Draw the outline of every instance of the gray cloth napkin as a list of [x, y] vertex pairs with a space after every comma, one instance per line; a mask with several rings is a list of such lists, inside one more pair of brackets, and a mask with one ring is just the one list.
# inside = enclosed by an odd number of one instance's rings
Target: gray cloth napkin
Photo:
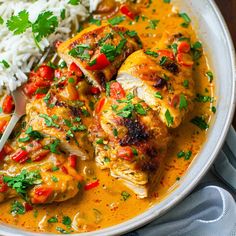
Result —
[[208, 174], [203, 179], [193, 193], [190, 195], [177, 206], [163, 216], [144, 227], [134, 232], [126, 234], [125, 236], [236, 236], [236, 154], [236, 133], [232, 127], [231, 127], [222, 150]]

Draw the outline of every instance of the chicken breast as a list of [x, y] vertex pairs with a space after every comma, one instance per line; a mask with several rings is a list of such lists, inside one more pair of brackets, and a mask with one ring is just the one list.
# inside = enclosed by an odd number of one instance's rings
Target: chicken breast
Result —
[[90, 82], [91, 82], [96, 86], [104, 89], [106, 82], [111, 80], [116, 74], [121, 65], [130, 54], [137, 50], [141, 48], [141, 42], [137, 34], [133, 31], [129, 31], [127, 28], [119, 26], [103, 25], [104, 26], [96, 27], [92, 26], [84, 30], [71, 39], [61, 44], [58, 48], [58, 53], [61, 58], [66, 61], [69, 66], [73, 62], [77, 64], [83, 72]]
[[47, 136], [53, 137], [55, 139], [60, 140], [60, 147], [71, 154], [78, 155], [82, 160], [86, 160], [93, 157], [92, 147], [91, 143], [87, 140], [87, 127], [83, 124], [82, 119], [84, 115], [84, 111], [86, 108], [80, 101], [74, 102], [67, 102], [63, 101], [59, 94], [52, 90], [51, 89], [44, 99], [37, 99], [27, 104], [26, 113], [26, 121], [28, 125], [34, 130], [38, 131]]
[[169, 136], [166, 126], [160, 121], [155, 112], [154, 112], [141, 100], [130, 95], [122, 100], [108, 99], [102, 100], [104, 104], [97, 116], [96, 122], [90, 128], [90, 135], [95, 147], [96, 163], [103, 169], [110, 169], [111, 175], [122, 180], [124, 184], [137, 194], [139, 198], [146, 198], [159, 181], [161, 175], [163, 163], [166, 155], [167, 146], [169, 141]]
[[117, 80], [123, 87], [126, 91], [134, 92], [138, 97], [146, 102], [153, 110], [158, 111], [160, 119], [170, 127], [175, 128], [179, 126], [186, 115], [193, 108], [194, 90], [194, 83], [192, 70], [193, 62], [191, 55], [189, 38], [187, 38], [180, 34], [169, 36], [167, 33], [160, 42], [151, 50], [140, 50], [135, 52], [130, 56], [128, 58], [119, 70]]

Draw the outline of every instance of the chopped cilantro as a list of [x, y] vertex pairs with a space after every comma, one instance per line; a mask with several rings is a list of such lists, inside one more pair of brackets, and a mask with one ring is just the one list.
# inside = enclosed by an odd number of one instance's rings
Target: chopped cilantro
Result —
[[131, 197], [131, 196], [128, 192], [124, 191], [122, 191], [121, 194], [122, 197], [125, 202], [127, 199]]
[[72, 222], [71, 218], [68, 216], [63, 216], [63, 218], [62, 223], [67, 226], [71, 226]]
[[212, 72], [211, 71], [207, 71], [206, 74], [207, 77], [210, 83], [212, 83], [212, 82], [214, 78], [214, 76]]
[[161, 62], [159, 62], [162, 67], [167, 61], [167, 57], [165, 56], [163, 56], [160, 61]]
[[149, 55], [156, 58], [160, 55], [158, 53], [150, 50], [146, 50], [148, 51], [145, 51], [145, 54]]
[[118, 135], [118, 131], [115, 127], [113, 130], [113, 134], [116, 138]]
[[162, 97], [161, 92], [156, 92], [155, 97], [161, 99], [163, 99], [163, 95]]
[[181, 93], [180, 98], [179, 108], [180, 110], [185, 109], [186, 110], [188, 106], [188, 103], [186, 97], [182, 94]]
[[90, 24], [95, 24], [93, 25], [101, 26], [101, 20], [100, 19], [90, 18], [89, 21]]
[[121, 23], [125, 20], [125, 17], [123, 16], [117, 16], [113, 18], [108, 20], [109, 23], [114, 26], [115, 25], [117, 25]]
[[26, 211], [25, 208], [22, 203], [18, 201], [14, 201], [11, 206], [11, 214], [16, 215], [21, 215], [25, 214]]
[[165, 115], [165, 116], [167, 123], [168, 127], [169, 127], [173, 124], [174, 120], [174, 119], [171, 114], [169, 110], [167, 108]]
[[47, 222], [50, 223], [57, 223], [58, 221], [57, 217], [56, 216], [52, 216], [54, 217], [49, 218]]
[[189, 88], [189, 81], [188, 80], [184, 80], [183, 85], [185, 88]]
[[150, 20], [149, 22], [149, 26], [146, 28], [156, 29], [157, 26], [160, 21], [161, 20], [157, 20], [153, 19], [155, 20]]
[[45, 114], [40, 114], [39, 117], [43, 118], [45, 121], [46, 126], [50, 127], [54, 127], [58, 128], [61, 127], [52, 120], [54, 119], [49, 116]]
[[68, 3], [72, 5], [77, 5], [81, 3], [81, 0], [69, 0]]
[[185, 13], [180, 13], [179, 16], [183, 18], [184, 21], [185, 22], [180, 25], [186, 28], [188, 27], [191, 22], [191, 20], [189, 16]]
[[191, 124], [192, 123], [197, 126], [201, 129], [203, 130], [207, 130], [209, 127], [209, 126], [206, 122], [203, 117], [196, 116], [195, 118], [191, 120]]

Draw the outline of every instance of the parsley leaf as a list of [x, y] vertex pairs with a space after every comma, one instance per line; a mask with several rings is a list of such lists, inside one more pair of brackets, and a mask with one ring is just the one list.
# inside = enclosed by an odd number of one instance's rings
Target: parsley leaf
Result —
[[121, 23], [125, 20], [125, 17], [123, 16], [119, 16], [115, 17], [111, 19], [108, 20], [109, 23], [114, 26], [115, 25], [117, 25]]
[[58, 221], [57, 217], [56, 216], [52, 216], [54, 217], [49, 218], [47, 222], [50, 223], [57, 223]]
[[188, 103], [186, 97], [182, 94], [181, 93], [180, 98], [179, 108], [180, 110], [185, 109], [186, 110], [188, 106]]
[[28, 188], [41, 183], [41, 176], [39, 173], [39, 171], [33, 171], [29, 172], [25, 170], [23, 170], [20, 174], [13, 177], [8, 176], [4, 176], [3, 179], [5, 184], [6, 182], [8, 186], [16, 190], [16, 192], [23, 196], [25, 199]]
[[166, 114], [165, 112], [165, 116], [167, 123], [168, 127], [169, 127], [173, 124], [174, 120], [174, 119], [171, 114], [169, 110], [167, 108]]
[[14, 201], [11, 206], [11, 214], [16, 215], [21, 215], [25, 214], [26, 211], [25, 208], [22, 203], [18, 201]]
[[31, 22], [29, 20], [29, 13], [25, 10], [24, 10], [20, 12], [19, 13], [17, 16], [13, 15], [7, 22], [7, 26], [10, 31], [12, 31], [14, 35], [18, 35], [25, 32], [27, 29], [31, 27]]
[[67, 226], [71, 226], [72, 222], [71, 218], [68, 216], [63, 216], [63, 218], [62, 223]]
[[197, 126], [201, 129], [203, 130], [207, 130], [209, 127], [209, 126], [206, 122], [202, 117], [197, 117], [199, 116], [195, 117], [195, 118], [191, 120], [191, 124], [192, 123]]
[[81, 0], [69, 0], [69, 2], [68, 3], [72, 5], [77, 5], [81, 3]]
[[124, 201], [125, 201], [130, 197], [132, 196], [127, 192], [126, 191], [122, 191], [121, 195]]
[[47, 11], [40, 14], [35, 22], [35, 23], [32, 24], [32, 30], [37, 41], [40, 42], [43, 38], [48, 36], [52, 33], [55, 32], [56, 27], [58, 27], [58, 21], [57, 17], [53, 15], [53, 12], [49, 11]]

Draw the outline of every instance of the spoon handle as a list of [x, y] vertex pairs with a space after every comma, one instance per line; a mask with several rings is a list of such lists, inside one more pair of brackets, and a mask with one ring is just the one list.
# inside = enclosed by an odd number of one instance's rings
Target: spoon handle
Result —
[[10, 135], [12, 131], [16, 125], [20, 118], [20, 116], [16, 114], [13, 114], [13, 115], [9, 123], [2, 136], [0, 140], [0, 152], [1, 152], [4, 146]]

